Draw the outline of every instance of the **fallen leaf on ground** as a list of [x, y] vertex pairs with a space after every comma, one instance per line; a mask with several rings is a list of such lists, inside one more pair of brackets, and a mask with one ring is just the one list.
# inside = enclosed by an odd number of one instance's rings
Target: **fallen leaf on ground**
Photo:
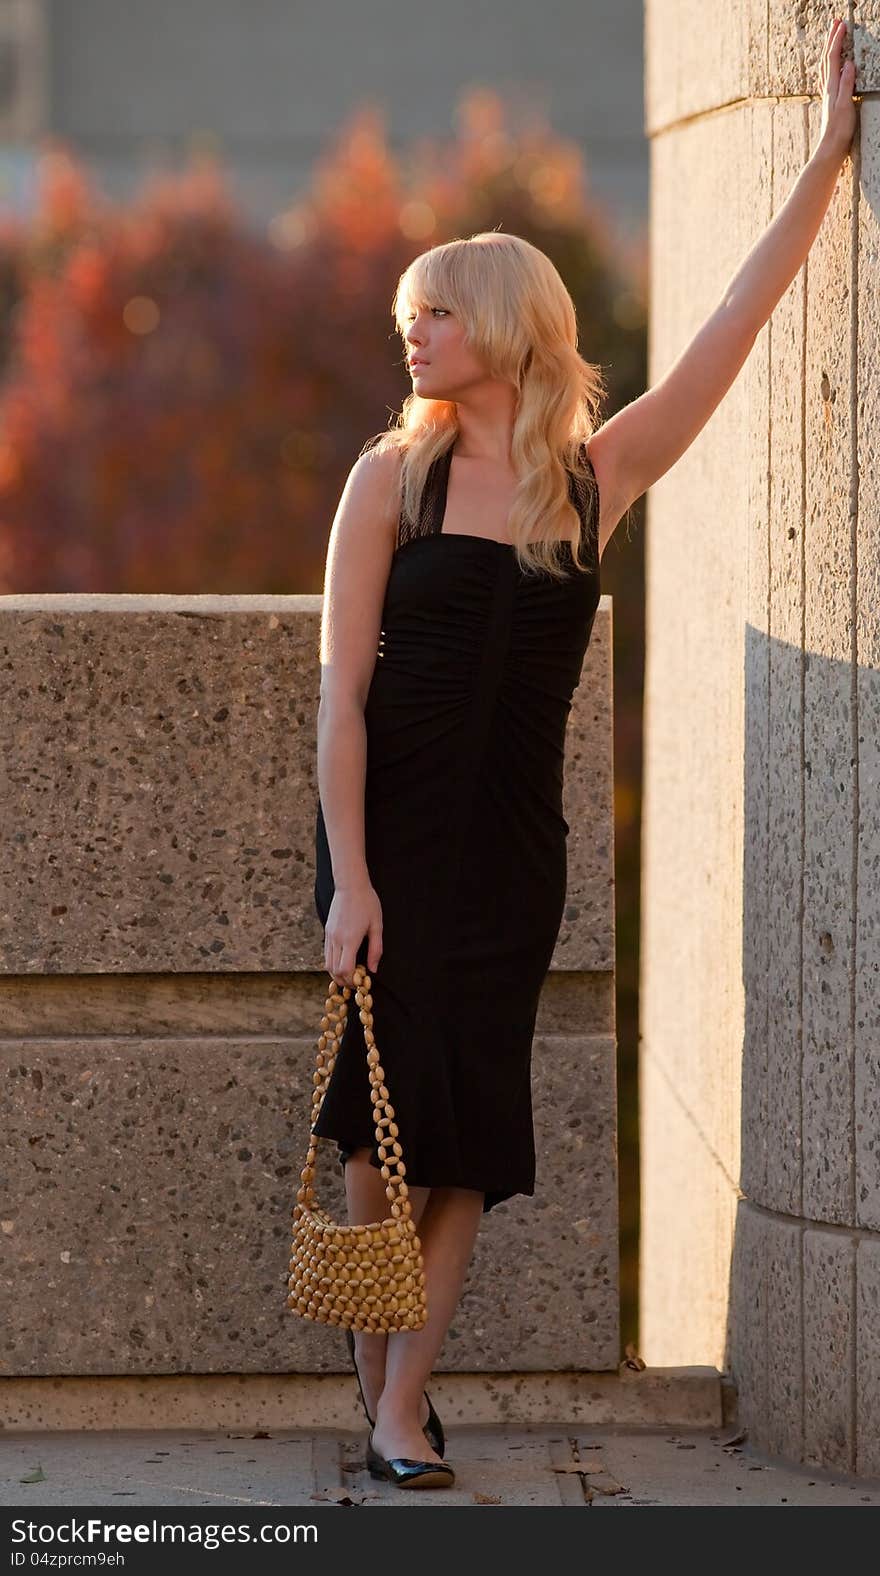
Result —
[[620, 1366], [634, 1369], [638, 1371], [643, 1371], [646, 1367], [646, 1363], [639, 1355], [633, 1342], [628, 1342], [625, 1346], [625, 1356]]
[[345, 1504], [356, 1504], [363, 1503], [363, 1499], [353, 1499], [349, 1490], [346, 1486], [335, 1486], [322, 1491], [309, 1494], [309, 1500]]
[[611, 1476], [608, 1468], [602, 1463], [594, 1460], [590, 1462], [570, 1462], [550, 1468], [555, 1472], [578, 1475], [587, 1480], [584, 1485], [585, 1493], [590, 1491], [607, 1495], [629, 1492]]

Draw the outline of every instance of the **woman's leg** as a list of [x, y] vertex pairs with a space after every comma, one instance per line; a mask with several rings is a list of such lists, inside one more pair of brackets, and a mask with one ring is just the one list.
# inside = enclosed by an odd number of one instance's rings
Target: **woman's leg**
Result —
[[420, 1330], [393, 1331], [386, 1337], [385, 1382], [378, 1399], [373, 1444], [386, 1459], [402, 1456], [420, 1460], [442, 1460], [426, 1441], [421, 1429], [428, 1412], [422, 1396], [460, 1296], [481, 1220], [484, 1195], [481, 1191], [451, 1187], [432, 1187], [418, 1226], [425, 1271], [428, 1318]]
[[[349, 1224], [365, 1224], [386, 1218], [389, 1212], [385, 1183], [378, 1169], [369, 1163], [371, 1148], [365, 1147], [354, 1150], [345, 1165], [345, 1181]], [[369, 1415], [375, 1419], [378, 1402], [385, 1380], [387, 1334], [354, 1331], [355, 1357]], [[431, 1189], [411, 1186], [408, 1194], [412, 1208], [412, 1217], [418, 1231]], [[429, 1417], [428, 1404], [422, 1394], [418, 1410], [420, 1430]]]

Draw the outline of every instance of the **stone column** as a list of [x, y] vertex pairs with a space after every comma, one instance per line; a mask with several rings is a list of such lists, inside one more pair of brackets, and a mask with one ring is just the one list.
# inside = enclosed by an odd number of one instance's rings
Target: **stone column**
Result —
[[[752, 1441], [788, 1457], [869, 1474], [880, 1473], [880, 674], [880, 550], [877, 365], [880, 360], [880, 122], [876, 100], [880, 3], [854, 6], [861, 130], [811, 254], [762, 331], [739, 378], [688, 453], [653, 490], [649, 501], [642, 1012], [643, 1182], [642, 1349], [648, 1363], [714, 1362], [732, 1373]], [[647, 0], [647, 115], [652, 145], [652, 383], [660, 378], [715, 302], [732, 272], [790, 190], [819, 132], [818, 60], [831, 14], [826, 4], [766, 5], [763, 0]]]

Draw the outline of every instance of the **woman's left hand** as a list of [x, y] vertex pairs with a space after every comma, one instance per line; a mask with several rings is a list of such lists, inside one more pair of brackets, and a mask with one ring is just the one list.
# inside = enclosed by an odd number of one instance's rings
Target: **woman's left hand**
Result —
[[823, 95], [820, 140], [822, 146], [842, 162], [850, 150], [856, 127], [857, 106], [853, 99], [855, 80], [855, 65], [852, 57], [841, 63], [843, 47], [849, 36], [846, 20], [834, 20], [831, 25], [822, 53], [820, 74]]

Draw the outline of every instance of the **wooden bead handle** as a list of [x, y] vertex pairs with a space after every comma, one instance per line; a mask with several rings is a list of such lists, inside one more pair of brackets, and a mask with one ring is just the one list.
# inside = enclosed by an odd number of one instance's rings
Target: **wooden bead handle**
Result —
[[[371, 978], [361, 963], [354, 968], [355, 997], [364, 1031], [372, 1101], [376, 1120], [375, 1130], [381, 1167], [392, 1216], [408, 1219], [412, 1213], [398, 1128], [373, 1033], [372, 997], [370, 993]], [[340, 989], [335, 982], [327, 998], [317, 1043], [317, 1064], [313, 1079], [314, 1087], [310, 1127], [314, 1127], [332, 1074], [347, 1019], [351, 987], [344, 985]], [[311, 1210], [315, 1207], [314, 1179], [319, 1136], [310, 1131], [310, 1143], [297, 1197], [298, 1202]]]

